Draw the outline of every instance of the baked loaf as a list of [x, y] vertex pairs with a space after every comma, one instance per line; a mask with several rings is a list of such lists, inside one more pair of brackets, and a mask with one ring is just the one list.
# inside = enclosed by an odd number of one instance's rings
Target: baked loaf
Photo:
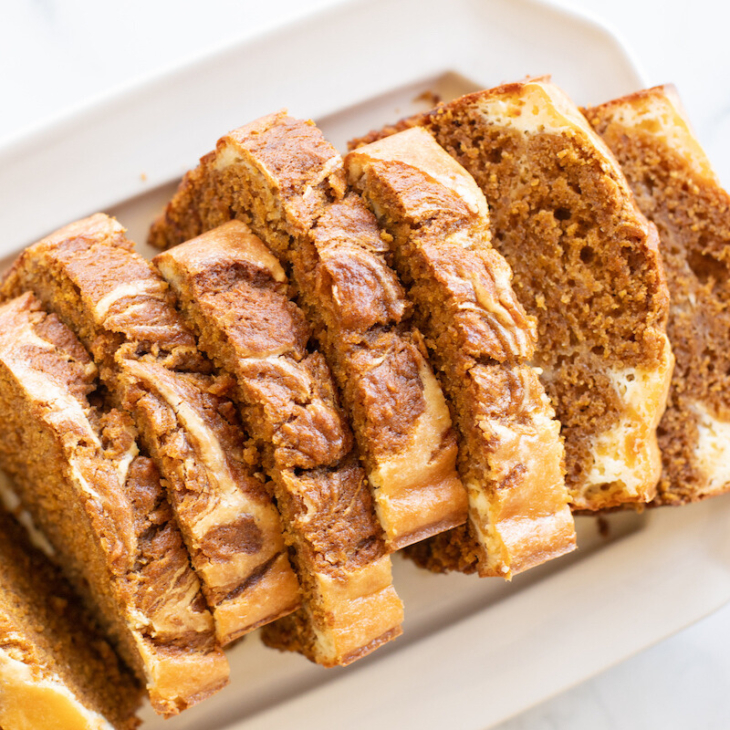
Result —
[[[96, 369], [75, 335], [54, 316], [44, 314], [37, 299], [29, 292], [0, 306], [0, 415], [5, 429], [0, 445], [0, 465], [12, 477], [22, 504], [51, 544], [69, 579], [96, 615], [124, 659], [146, 685], [155, 711], [170, 716], [216, 692], [228, 682], [228, 664], [214, 641], [213, 624], [152, 462], [138, 453], [131, 419], [118, 411], [89, 403], [96, 400]], [[120, 718], [126, 714], [125, 688], [129, 682], [120, 678]], [[79, 671], [90, 672], [92, 665]]]
[[671, 299], [668, 332], [677, 359], [667, 407], [658, 429], [663, 468], [655, 504], [681, 504], [722, 493], [730, 489], [730, 196], [721, 186], [705, 154], [693, 134], [674, 87], [666, 86], [642, 91], [585, 111], [587, 117], [618, 159], [643, 213], [657, 226]]
[[575, 549], [575, 533], [563, 471], [563, 449], [558, 422], [535, 369], [525, 364], [534, 353], [535, 321], [527, 316], [512, 291], [510, 267], [490, 245], [489, 218], [486, 200], [472, 178], [434, 140], [424, 129], [417, 126], [351, 152], [344, 160], [350, 183], [361, 193], [391, 238], [395, 267], [415, 305], [416, 324], [426, 337], [432, 362], [450, 403], [459, 435], [459, 471], [469, 494], [470, 529], [454, 530], [413, 546], [409, 552], [426, 567], [478, 570], [479, 574], [508, 576]]
[[299, 651], [324, 666], [350, 663], [401, 633], [402, 605], [392, 586], [390, 565], [363, 472], [352, 446], [352, 436], [336, 401], [334, 382], [321, 354], [307, 350], [310, 330], [300, 309], [290, 300], [287, 279], [278, 261], [258, 238], [241, 222], [233, 221], [156, 257], [154, 261], [177, 295], [183, 312], [197, 333], [201, 347], [221, 368], [235, 376], [238, 385], [236, 393], [245, 422], [264, 455], [264, 463], [272, 479], [288, 542], [292, 547], [303, 593], [303, 610], [264, 628], [264, 639], [270, 646]]
[[270, 246], [288, 271], [316, 339], [338, 383], [368, 475], [388, 549], [394, 550], [465, 522], [467, 501], [455, 467], [457, 448], [447, 406], [429, 365], [420, 334], [410, 323], [410, 309], [397, 278], [384, 259], [387, 250], [375, 220], [356, 194], [347, 192], [340, 156], [314, 125], [280, 112], [260, 119], [225, 136], [218, 143], [216, 151], [202, 159], [199, 167], [186, 175], [176, 195], [151, 230], [150, 243], [162, 247], [174, 246], [234, 217], [243, 221]]
[[247, 447], [235, 407], [227, 396], [233, 386], [232, 379], [214, 374], [211, 363], [198, 351], [194, 337], [175, 309], [173, 295], [148, 261], [135, 253], [121, 226], [111, 218], [99, 214], [58, 231], [22, 253], [5, 279], [3, 290], [9, 296], [30, 289], [77, 334], [98, 365], [102, 382], [108, 387], [118, 406], [132, 412], [142, 441], [156, 463], [166, 485], [169, 498], [216, 623], [216, 636], [223, 645], [260, 625], [295, 610], [299, 604], [298, 584], [283, 541], [279, 517], [263, 482], [252, 474], [257, 460]]
[[142, 697], [141, 689], [133, 677], [119, 662], [111, 648], [99, 634], [86, 611], [56, 568], [45, 555], [31, 545], [22, 527], [0, 509], [0, 726], [8, 730], [52, 727], [56, 730], [132, 730], [139, 724], [135, 716]]
[[666, 330], [668, 295], [655, 229], [639, 212], [619, 165], [576, 107], [558, 88], [541, 78], [471, 94], [353, 142], [355, 147], [412, 126], [423, 126], [472, 175], [485, 195], [491, 211], [492, 246], [504, 256], [514, 272], [513, 288], [524, 309], [538, 320], [538, 344], [531, 362], [542, 369], [541, 379], [562, 425], [566, 452], [566, 480], [574, 508], [591, 510], [648, 502], [655, 497], [661, 466], [655, 430], [664, 409], [673, 361]]

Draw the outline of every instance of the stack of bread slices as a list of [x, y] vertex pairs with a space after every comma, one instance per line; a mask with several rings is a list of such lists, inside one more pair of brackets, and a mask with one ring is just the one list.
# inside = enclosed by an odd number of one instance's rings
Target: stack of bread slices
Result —
[[0, 519], [0, 727], [75, 728], [134, 728], [143, 687], [155, 711], [169, 717], [215, 693], [230, 680], [223, 647], [262, 626], [264, 643], [329, 667], [349, 664], [400, 635], [404, 611], [391, 577], [391, 554], [399, 549], [422, 568], [508, 578], [576, 548], [573, 514], [694, 502], [730, 490], [730, 205], [671, 87], [657, 87], [583, 111], [545, 77], [471, 94], [356, 139], [344, 159], [313, 124], [280, 111], [227, 134], [185, 179], [150, 231], [149, 242], [163, 251], [150, 262], [138, 254], [120, 222], [101, 214], [73, 223], [23, 251], [0, 284], [0, 465], [10, 478]]

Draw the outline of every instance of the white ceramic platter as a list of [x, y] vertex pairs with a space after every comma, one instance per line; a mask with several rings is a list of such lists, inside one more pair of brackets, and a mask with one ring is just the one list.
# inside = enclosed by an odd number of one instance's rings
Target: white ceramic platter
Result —
[[[316, 118], [330, 139], [343, 150], [346, 139], [427, 106], [418, 96], [430, 91], [444, 98], [529, 75], [549, 73], [580, 104], [596, 103], [641, 87], [642, 79], [618, 40], [595, 23], [528, 0], [355, 0], [265, 36], [233, 46], [79, 110], [0, 149], [0, 257], [9, 258], [22, 247], [64, 223], [102, 209], [117, 215], [135, 240], [143, 242], [150, 222], [173, 192], [177, 178], [226, 131], [286, 105], [297, 116]], [[594, 519], [578, 518], [580, 551], [515, 578], [512, 583], [458, 575], [436, 577], [395, 556], [394, 579], [406, 606], [405, 636], [348, 669], [323, 670], [298, 657], [264, 649], [255, 634], [231, 650], [232, 685], [203, 704], [166, 723], [144, 709], [147, 730], [265, 730], [294, 727], [300, 730], [388, 730], [397, 728], [482, 730], [620, 661], [711, 612], [730, 600], [730, 498], [679, 509], [611, 516], [601, 534]]]

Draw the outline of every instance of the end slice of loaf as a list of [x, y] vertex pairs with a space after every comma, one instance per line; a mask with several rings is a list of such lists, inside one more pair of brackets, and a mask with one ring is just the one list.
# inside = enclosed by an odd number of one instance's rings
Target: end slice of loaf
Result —
[[141, 686], [120, 662], [97, 629], [88, 613], [52, 562], [39, 550], [32, 546], [24, 529], [8, 514], [0, 509], [0, 725], [8, 729], [49, 727], [49, 718], [53, 718], [53, 727], [62, 730], [134, 730], [138, 724], [136, 713], [142, 698]]
[[585, 111], [586, 116], [619, 161], [643, 213], [657, 226], [671, 299], [668, 332], [677, 359], [666, 411], [658, 427], [663, 469], [655, 504], [682, 504], [726, 492], [730, 487], [730, 198], [721, 185], [692, 130], [675, 88], [668, 85], [641, 91]]

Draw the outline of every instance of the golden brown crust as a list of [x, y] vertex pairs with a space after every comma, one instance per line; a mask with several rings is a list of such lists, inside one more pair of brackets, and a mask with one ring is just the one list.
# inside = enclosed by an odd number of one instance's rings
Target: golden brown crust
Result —
[[659, 426], [659, 444], [662, 452], [663, 472], [654, 504], [681, 504], [722, 493], [730, 489], [730, 473], [726, 465], [730, 451], [730, 315], [730, 197], [721, 186], [692, 130], [673, 87], [659, 87], [643, 90], [585, 111], [587, 118], [615, 154], [624, 171], [641, 210], [658, 228], [671, 299], [668, 333], [677, 357], [667, 407]]
[[182, 310], [198, 334], [201, 348], [238, 380], [237, 397], [246, 423], [264, 455], [264, 462], [271, 477], [288, 544], [292, 546], [302, 588], [304, 605], [301, 611], [264, 631], [269, 645], [297, 651], [326, 666], [344, 664], [372, 650], [401, 631], [402, 605], [391, 584], [390, 566], [365, 480], [352, 446], [348, 425], [338, 406], [331, 374], [319, 353], [308, 351], [308, 328], [301, 311], [289, 299], [287, 280], [281, 267], [264, 244], [239, 221], [233, 221], [156, 257], [154, 262], [178, 295]]
[[655, 229], [641, 216], [616, 161], [576, 108], [559, 89], [542, 80], [507, 85], [464, 97], [370, 135], [368, 141], [414, 126], [423, 126], [475, 179], [490, 204], [493, 244], [514, 270], [513, 288], [526, 310], [538, 319], [538, 347], [532, 362], [543, 369], [542, 380], [555, 407], [565, 435], [567, 479], [574, 507], [596, 509], [624, 503], [643, 503], [654, 497], [660, 464], [655, 429], [664, 407], [673, 361], [665, 331], [668, 297]]
[[[127, 663], [146, 682], [154, 709], [169, 716], [220, 689], [228, 680], [228, 665], [214, 641], [213, 625], [159, 481], [159, 475], [149, 459], [137, 455], [134, 430], [128, 416], [102, 405], [92, 408], [86, 396], [95, 397], [95, 368], [76, 338], [52, 315], [48, 317], [30, 292], [0, 306], [0, 410], [11, 437], [0, 441], [0, 461], [14, 480], [21, 501], [61, 558], [65, 573], [98, 616]], [[181, 675], [187, 677], [181, 685], [176, 682]]]
[[297, 580], [289, 564], [278, 515], [264, 484], [253, 474], [257, 457], [247, 446], [237, 413], [228, 396], [234, 385], [230, 379], [217, 377], [175, 309], [173, 294], [149, 263], [135, 253], [117, 221], [100, 214], [60, 231], [23, 252], [4, 281], [5, 293], [33, 289], [79, 336], [99, 366], [101, 377], [118, 404], [133, 413], [143, 443], [162, 472], [172, 505], [214, 617], [218, 640], [225, 645], [262, 624], [297, 609], [299, 601]]
[[216, 152], [204, 157], [199, 168], [187, 175], [165, 213], [151, 228], [150, 242], [164, 247], [178, 244], [233, 217], [246, 222], [278, 255], [290, 273], [300, 303], [312, 323], [315, 336], [330, 365], [352, 419], [354, 432], [366, 467], [389, 549], [393, 550], [460, 523], [466, 518], [466, 497], [455, 470], [456, 444], [445, 402], [425, 356], [420, 336], [409, 322], [410, 310], [400, 284], [384, 258], [387, 250], [374, 219], [356, 195], [347, 194], [339, 155], [312, 122], [299, 121], [282, 112], [261, 118], [220, 139]]
[[[415, 548], [420, 564], [434, 560], [437, 570], [449, 566], [469, 570], [474, 559], [480, 575], [511, 575], [575, 548], [575, 537], [562, 470], [563, 449], [553, 411], [534, 371], [524, 364], [534, 350], [534, 320], [527, 317], [510, 286], [511, 273], [505, 261], [490, 247], [489, 222], [486, 201], [472, 178], [422, 128], [413, 128], [351, 152], [344, 160], [349, 180], [373, 209], [391, 238], [395, 264], [414, 304], [417, 326], [424, 332], [438, 376], [448, 397], [460, 438], [460, 474], [470, 496], [470, 530], [454, 532], [444, 555], [438, 555], [445, 536], [428, 548]], [[456, 563], [446, 557], [457, 554]]]

